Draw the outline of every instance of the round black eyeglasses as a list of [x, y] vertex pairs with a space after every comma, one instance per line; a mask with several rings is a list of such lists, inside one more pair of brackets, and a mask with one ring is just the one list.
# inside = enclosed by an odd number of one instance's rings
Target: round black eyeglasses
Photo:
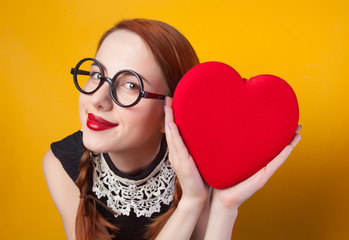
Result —
[[131, 107], [137, 104], [142, 98], [157, 99], [163, 100], [167, 96], [163, 95], [157, 94], [144, 91], [144, 87], [142, 78], [138, 74], [132, 70], [125, 69], [120, 71], [115, 74], [113, 78], [105, 77], [103, 67], [96, 59], [92, 58], [85, 58], [78, 62], [75, 68], [71, 68], [71, 74], [73, 74], [73, 78], [75, 86], [81, 93], [88, 94], [92, 94], [96, 92], [103, 84], [105, 82], [109, 83], [110, 94], [114, 102], [118, 105], [122, 107]]

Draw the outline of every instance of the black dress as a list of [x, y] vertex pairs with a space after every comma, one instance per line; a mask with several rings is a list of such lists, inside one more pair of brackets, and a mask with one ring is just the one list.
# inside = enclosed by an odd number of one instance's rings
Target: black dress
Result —
[[[107, 153], [103, 153], [93, 156], [94, 165], [93, 178], [91, 181], [92, 188], [90, 194], [100, 200], [117, 215], [113, 214], [97, 203], [97, 211], [111, 223], [119, 229], [115, 234], [115, 239], [122, 240], [133, 240], [142, 239], [147, 230], [147, 226], [151, 223], [154, 218], [166, 212], [169, 208], [173, 198], [175, 176], [174, 171], [168, 160], [168, 152], [165, 137], [161, 144], [160, 150], [153, 162], [146, 170], [137, 175], [131, 175], [120, 172], [115, 166]], [[60, 141], [52, 143], [51, 146], [53, 153], [60, 161], [63, 167], [74, 183], [79, 175], [79, 163], [85, 149], [82, 140], [82, 132], [78, 131]]]

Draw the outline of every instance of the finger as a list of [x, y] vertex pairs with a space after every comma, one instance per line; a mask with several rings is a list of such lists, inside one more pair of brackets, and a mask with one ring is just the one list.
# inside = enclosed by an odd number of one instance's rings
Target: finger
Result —
[[296, 133], [293, 138], [289, 144], [290, 145], [294, 148], [298, 143], [301, 139], [303, 137], [298, 133]]
[[173, 99], [172, 98], [167, 96], [165, 99], [165, 106], [167, 106], [172, 107], [172, 103]]
[[253, 182], [257, 181], [259, 182], [258, 186], [259, 185], [258, 189], [264, 185], [268, 180], [275, 172], [285, 161], [291, 153], [294, 147], [297, 145], [301, 138], [300, 134], [296, 133], [290, 144], [285, 147], [278, 155], [263, 168], [256, 173], [253, 177], [255, 178], [255, 181], [251, 181]]
[[249, 198], [257, 191], [263, 187], [270, 178], [275, 172], [284, 162], [292, 150], [292, 146], [287, 146], [281, 153], [264, 167], [247, 179], [235, 186], [237, 194], [241, 196], [241, 199], [239, 200], [240, 204], [239, 205]]
[[[291, 141], [279, 154], [279, 155], [270, 162], [267, 164], [266, 169], [267, 174], [270, 175], [268, 178], [272, 176], [275, 171], [281, 166], [291, 153], [293, 149], [298, 143], [301, 139], [302, 137], [300, 134], [296, 133]], [[301, 125], [299, 125], [300, 127], [301, 129]]]
[[257, 173], [262, 172], [266, 175], [266, 179], [264, 180], [268, 180], [274, 173], [284, 162], [288, 157], [292, 151], [295, 146], [297, 145], [300, 140], [302, 136], [300, 134], [296, 133], [290, 143], [271, 161], [263, 168]]
[[170, 159], [174, 158], [172, 157], [177, 157], [176, 155], [176, 151], [175, 146], [173, 142], [173, 138], [171, 129], [174, 128], [174, 126], [171, 128], [170, 123], [173, 122], [172, 109], [166, 106], [164, 107], [165, 111], [165, 135], [167, 142], [168, 147], [171, 158]]
[[174, 155], [174, 156], [184, 159], [182, 158], [187, 158], [189, 154], [185, 145], [181, 137], [177, 126], [174, 122], [174, 117], [172, 107], [172, 101], [171, 97], [166, 99], [165, 112], [165, 125], [166, 123], [165, 130], [166, 136], [168, 140], [168, 144], [170, 149]]
[[172, 135], [172, 131], [171, 131], [174, 126], [171, 127], [172, 123], [174, 123], [174, 119], [172, 107], [172, 99], [168, 97], [166, 99], [166, 103], [164, 107], [165, 113], [165, 129], [166, 137], [169, 138], [170, 141], [168, 142], [172, 143], [173, 136]]
[[287, 145], [273, 160], [268, 163], [264, 169], [264, 173], [266, 174], [267, 178], [266, 180], [268, 180], [282, 164], [283, 164], [290, 154], [292, 152], [293, 148], [291, 145]]
[[174, 129], [175, 131], [177, 128], [176, 124], [174, 122], [174, 116], [172, 108], [172, 99], [168, 97], [166, 99], [166, 105], [164, 106], [165, 112], [165, 123], [167, 130], [167, 132], [171, 138], [173, 138], [173, 134], [175, 133]]
[[165, 102], [165, 107], [164, 105], [165, 113], [165, 123], [167, 130], [168, 134], [171, 136], [172, 136], [172, 132], [171, 130], [176, 126], [172, 126], [172, 129], [171, 127], [174, 123], [174, 117], [172, 107], [172, 98], [168, 97], [166, 97]]
[[194, 162], [187, 149], [183, 141], [177, 126], [174, 121], [174, 116], [172, 108], [172, 99], [168, 98], [166, 101], [165, 110], [165, 131], [166, 137], [168, 141], [169, 154], [169, 158], [170, 162], [174, 169], [177, 176], [182, 187], [182, 191], [190, 194], [194, 194], [197, 190], [203, 187], [206, 188], [206, 186], [203, 181]]
[[302, 136], [300, 134], [296, 133], [290, 144], [285, 147], [276, 158], [275, 158], [270, 162], [269, 162], [265, 168], [265, 171], [267, 175], [267, 179], [269, 179], [280, 166], [281, 166], [291, 153], [293, 149], [298, 143], [300, 140]]
[[294, 145], [289, 144], [271, 161], [264, 167], [261, 169], [256, 173], [246, 180], [244, 181], [240, 184], [238, 185], [244, 186], [243, 189], [249, 189], [250, 193], [248, 197], [258, 190], [263, 187], [270, 178], [276, 171], [285, 161], [288, 157], [292, 151], [294, 147], [297, 144], [301, 137], [301, 135], [297, 134], [296, 133], [294, 139], [290, 142], [293, 142]]
[[298, 125], [296, 129], [296, 133], [297, 133], [302, 129], [302, 125]]

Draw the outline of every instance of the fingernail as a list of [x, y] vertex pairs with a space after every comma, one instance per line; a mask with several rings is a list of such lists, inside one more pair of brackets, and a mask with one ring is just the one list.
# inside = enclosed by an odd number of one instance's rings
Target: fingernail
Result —
[[167, 122], [167, 126], [170, 131], [171, 129], [170, 124]]
[[298, 144], [302, 137], [300, 134], [295, 144], [294, 143], [294, 147]]
[[298, 132], [302, 129], [302, 125], [298, 125], [296, 129], [296, 132]]

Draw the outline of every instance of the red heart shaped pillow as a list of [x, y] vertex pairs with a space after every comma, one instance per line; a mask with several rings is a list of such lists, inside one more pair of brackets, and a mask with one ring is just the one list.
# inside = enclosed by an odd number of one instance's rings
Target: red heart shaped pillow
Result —
[[175, 120], [181, 135], [201, 174], [208, 184], [215, 188], [222, 189], [236, 184], [246, 179], [263, 167], [276, 156], [292, 139], [298, 124], [299, 112], [296, 95], [288, 83], [276, 76], [270, 75], [261, 75], [245, 80], [230, 66], [219, 62], [205, 62], [194, 67], [186, 73], [177, 86], [173, 99], [173, 108]]

